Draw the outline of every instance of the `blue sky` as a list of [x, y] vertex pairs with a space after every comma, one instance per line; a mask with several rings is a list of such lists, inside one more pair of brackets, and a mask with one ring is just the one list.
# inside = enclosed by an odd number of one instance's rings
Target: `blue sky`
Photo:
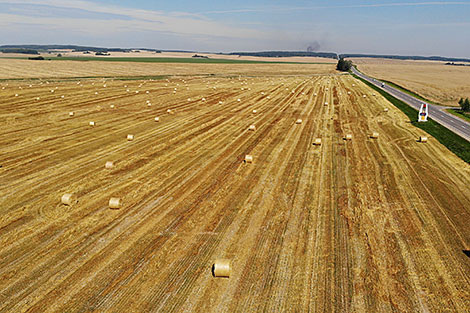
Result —
[[438, 55], [470, 58], [470, 1], [401, 1], [397, 0], [377, 1], [243, 1], [155, 1], [141, 0], [127, 1], [103, 0], [99, 1], [79, 0], [0, 0], [0, 44], [71, 44], [113, 47], [140, 47], [220, 52], [274, 50], [305, 50], [309, 47], [315, 50], [332, 52], [428, 55]]

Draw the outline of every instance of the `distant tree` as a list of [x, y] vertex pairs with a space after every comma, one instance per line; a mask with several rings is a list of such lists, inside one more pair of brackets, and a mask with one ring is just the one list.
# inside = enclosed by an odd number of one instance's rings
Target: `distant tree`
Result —
[[465, 99], [461, 98], [460, 99], [458, 103], [461, 109], [463, 110], [464, 100]]
[[345, 58], [340, 58], [340, 59], [337, 64], [337, 70], [341, 71], [345, 71], [346, 72], [350, 70], [352, 66], [352, 61], [347, 61], [343, 59]]
[[465, 112], [470, 112], [470, 102], [469, 98], [466, 98], [464, 102], [463, 103], [462, 110]]
[[58, 56], [56, 57], [62, 57], [62, 54], [60, 53], [56, 55]]

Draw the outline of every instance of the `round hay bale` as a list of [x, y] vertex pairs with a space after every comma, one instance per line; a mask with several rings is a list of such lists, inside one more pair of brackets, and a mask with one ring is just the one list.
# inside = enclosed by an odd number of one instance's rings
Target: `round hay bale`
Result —
[[69, 112], [69, 116], [74, 116], [74, 112]]
[[159, 117], [155, 117], [154, 121], [155, 119], [155, 122], [159, 122], [160, 121]]
[[345, 135], [344, 140], [352, 140], [352, 134], [346, 134], [346, 137]]
[[18, 97], [18, 94], [15, 94], [15, 97]]
[[322, 142], [321, 138], [316, 138], [313, 144], [314, 145], [318, 146], [322, 144]]
[[246, 163], [253, 163], [253, 156], [250, 155], [246, 155], [244, 161]]
[[121, 199], [119, 198], [111, 197], [109, 201], [109, 208], [114, 209], [120, 209], [122, 205]]
[[69, 193], [65, 193], [67, 194], [62, 195], [61, 199], [61, 203], [69, 206], [76, 202], [75, 198], [74, 198], [73, 194]]
[[374, 132], [369, 136], [373, 139], [377, 139], [379, 137], [379, 133], [378, 132]]
[[252, 131], [256, 131], [256, 126], [254, 125], [250, 125], [249, 130]]
[[390, 110], [388, 108], [384, 108], [384, 112], [388, 112]]
[[213, 276], [216, 277], [230, 277], [231, 271], [231, 261], [227, 259], [217, 259], [214, 263], [212, 267]]
[[105, 164], [105, 168], [107, 169], [111, 169], [115, 166], [114, 165], [113, 161], [107, 161]]
[[363, 95], [363, 98], [366, 98], [366, 95]]
[[115, 105], [110, 105], [110, 108], [115, 108]]
[[424, 136], [420, 136], [419, 141], [422, 143], [426, 143], [428, 141], [428, 137]]
[[302, 122], [302, 119], [297, 119], [296, 124], [302, 124], [303, 120]]
[[257, 110], [255, 110], [251, 111], [255, 114], [257, 113]]
[[89, 124], [91, 126], [96, 126], [96, 123], [94, 121], [90, 121]]
[[134, 135], [130, 134], [127, 135], [127, 140], [130, 141], [132, 141], [134, 139]]
[[170, 108], [169, 110], [168, 108], [167, 113], [171, 114], [175, 114], [174, 113]]
[[241, 102], [241, 99], [239, 98], [238, 97], [237, 102]]

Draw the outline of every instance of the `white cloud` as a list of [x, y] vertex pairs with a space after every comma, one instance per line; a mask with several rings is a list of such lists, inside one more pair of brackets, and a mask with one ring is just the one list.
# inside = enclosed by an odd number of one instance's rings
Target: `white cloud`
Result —
[[335, 9], [366, 8], [396, 7], [424, 6], [442, 6], [455, 5], [459, 6], [466, 5], [470, 5], [470, 2], [445, 1], [439, 2], [413, 2], [403, 3], [405, 2], [397, 3], [377, 3], [367, 4], [345, 5], [316, 6], [290, 7], [276, 7], [250, 8], [231, 10], [226, 10], [214, 11], [202, 12], [198, 14], [221, 14], [244, 13], [276, 12], [286, 12], [297, 11], [314, 10], [331, 9]]
[[[184, 35], [201, 35], [211, 37], [258, 39], [275, 36], [272, 34], [244, 27], [234, 27], [210, 20], [200, 15], [183, 12], [169, 12], [145, 10], [98, 4], [89, 1], [75, 0], [41, 0], [37, 1], [25, 0], [7, 0], [0, 2], [12, 5], [29, 5], [34, 6], [38, 13], [36, 16], [27, 15], [20, 12], [0, 14], [0, 23], [10, 27], [14, 24], [32, 24], [49, 28], [72, 29], [76, 31], [79, 26], [81, 32], [88, 32], [92, 35], [105, 33], [118, 30], [127, 31], [147, 31], [166, 32]], [[126, 18], [99, 18], [95, 16], [90, 19], [82, 16], [74, 18], [49, 17], [40, 15], [41, 10], [47, 10], [47, 7], [66, 9], [72, 11], [77, 10], [122, 16]]]

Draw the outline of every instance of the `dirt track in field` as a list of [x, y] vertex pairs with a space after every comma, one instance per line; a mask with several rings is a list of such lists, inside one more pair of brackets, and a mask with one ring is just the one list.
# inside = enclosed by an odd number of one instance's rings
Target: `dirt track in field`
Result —
[[[450, 311], [465, 312], [470, 306], [470, 259], [461, 250], [470, 248], [470, 168], [431, 137], [427, 144], [415, 141], [424, 133], [408, 124], [404, 115], [361, 83], [348, 76], [255, 77], [238, 79], [200, 78], [164, 81], [93, 81], [26, 84], [22, 82], [1, 83], [0, 97], [0, 312], [82, 312], [86, 311], [139, 312], [432, 312]], [[231, 278], [212, 278], [211, 267], [216, 258], [232, 259]], [[78, 202], [68, 207], [59, 203], [62, 193], [76, 194]], [[117, 211], [108, 208], [109, 197], [122, 197], [123, 207]], [[242, 163], [246, 153], [255, 156], [252, 164]], [[103, 167], [108, 160], [116, 162], [114, 170]], [[379, 139], [369, 139], [371, 131], [379, 131]], [[322, 146], [311, 145], [317, 137], [322, 137]], [[353, 134], [353, 141], [343, 141], [344, 134]], [[128, 133], [135, 135], [134, 141], [126, 141]], [[257, 128], [255, 132], [247, 130], [253, 123]]]

